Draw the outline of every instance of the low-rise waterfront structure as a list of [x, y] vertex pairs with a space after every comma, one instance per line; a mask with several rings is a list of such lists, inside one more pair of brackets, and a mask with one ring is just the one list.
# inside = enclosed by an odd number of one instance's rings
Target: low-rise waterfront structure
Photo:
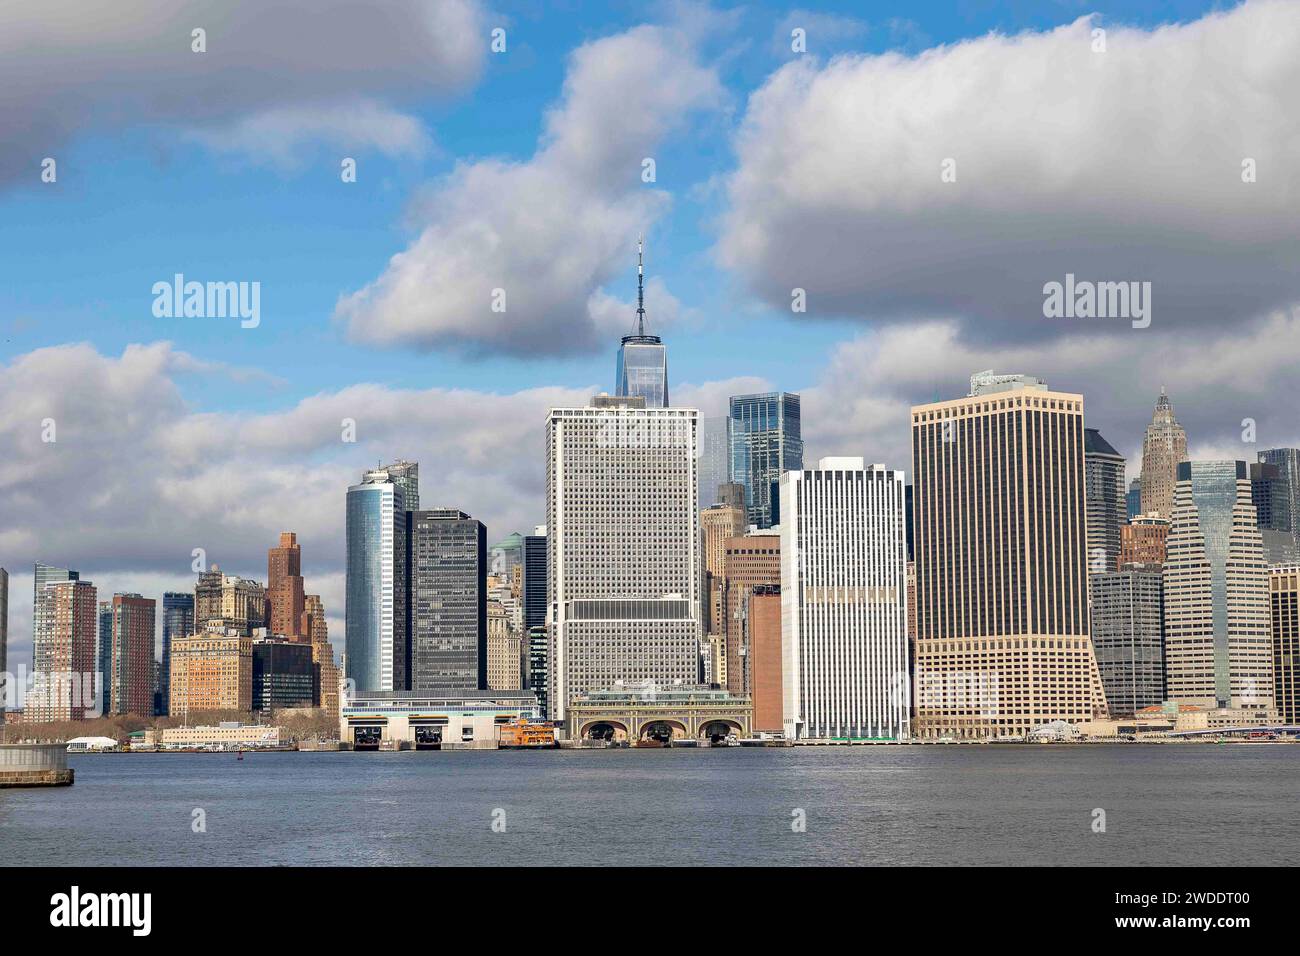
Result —
[[680, 740], [704, 740], [731, 735], [748, 738], [752, 732], [753, 707], [750, 698], [733, 696], [724, 689], [685, 685], [659, 687], [651, 681], [637, 681], [587, 693], [572, 700], [567, 717], [567, 734], [570, 739], [591, 739], [617, 741]]
[[492, 749], [498, 745], [501, 726], [523, 718], [531, 720], [541, 719], [537, 698], [530, 690], [481, 690], [442, 696], [413, 692], [370, 691], [357, 693], [343, 701], [340, 710], [340, 739], [358, 749], [378, 749], [382, 746], [397, 749], [407, 746], [423, 749], [479, 748]]

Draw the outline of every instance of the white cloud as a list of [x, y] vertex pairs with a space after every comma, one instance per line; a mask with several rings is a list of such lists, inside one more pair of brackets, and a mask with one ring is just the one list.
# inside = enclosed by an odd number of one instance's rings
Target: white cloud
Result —
[[[1300, 82], [1300, 21], [1293, 3], [1260, 0], [1186, 24], [1141, 31], [1086, 18], [1048, 32], [986, 36], [904, 57], [896, 53], [798, 59], [776, 72], [751, 98], [737, 142], [738, 166], [733, 176], [717, 256], [770, 304], [788, 310], [792, 287], [807, 289], [809, 316], [839, 314], [898, 321], [936, 315], [970, 317], [970, 333], [1001, 339], [1075, 334], [1084, 320], [1044, 320], [1042, 285], [1074, 272], [1080, 279], [1152, 281], [1155, 324], [1188, 328], [1246, 319], [1299, 300], [1300, 186], [1295, 163], [1300, 116], [1293, 103]], [[1257, 161], [1258, 182], [1242, 183], [1242, 160]], [[941, 182], [941, 162], [956, 159], [957, 182]], [[1107, 28], [1105, 53], [1093, 52], [1091, 30]]]
[[[643, 163], [693, 110], [716, 105], [723, 95], [716, 74], [697, 63], [693, 30], [679, 26], [646, 25], [584, 45], [572, 53], [560, 103], [548, 113], [544, 133], [533, 156], [522, 163], [493, 158], [459, 164], [420, 205], [422, 231], [408, 249], [393, 256], [384, 272], [367, 286], [340, 299], [335, 312], [354, 340], [371, 344], [456, 348], [470, 353], [553, 354], [587, 351], [608, 338], [610, 298], [601, 288], [617, 275], [630, 276], [637, 234], [653, 224], [669, 205], [669, 193], [641, 180]], [[496, 290], [504, 291], [504, 310], [494, 310]], [[651, 312], [647, 320], [652, 331], [664, 317]], [[672, 172], [657, 163], [656, 177], [668, 178]], [[651, 290], [672, 304], [657, 281]], [[621, 327], [630, 328], [634, 315], [627, 313]]]
[[[367, 0], [125, 0], [98, 7], [70, 0], [45, 0], [39, 3], [7, 4], [0, 18], [0, 89], [23, 93], [0, 98], [0, 128], [17, 132], [0, 152], [0, 184], [26, 177], [37, 183], [43, 156], [61, 157], [79, 134], [155, 125], [194, 132], [215, 144], [245, 149], [253, 158], [273, 163], [309, 140], [404, 154], [423, 142], [417, 121], [397, 111], [403, 106], [465, 89], [480, 73], [489, 41], [479, 0]], [[206, 29], [206, 53], [192, 52], [192, 30]]]

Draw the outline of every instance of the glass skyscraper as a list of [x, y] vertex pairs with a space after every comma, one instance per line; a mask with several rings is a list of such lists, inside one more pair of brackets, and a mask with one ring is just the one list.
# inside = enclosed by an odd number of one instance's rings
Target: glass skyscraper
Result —
[[194, 615], [195, 603], [194, 594], [186, 592], [165, 592], [163, 596], [162, 644], [162, 657], [160, 671], [160, 713], [164, 716], [169, 715], [170, 687], [170, 665], [172, 640], [188, 637], [195, 632]]
[[783, 472], [803, 469], [803, 444], [801, 436], [801, 402], [798, 393], [773, 392], [731, 397], [728, 425], [728, 438], [730, 453], [730, 480], [745, 487], [747, 522], [760, 528], [767, 528], [779, 523], [779, 482]]
[[637, 332], [623, 336], [617, 358], [615, 395], [620, 397], [639, 396], [645, 398], [645, 408], [663, 408], [669, 405], [666, 347], [658, 336], [645, 333], [644, 326], [645, 311], [644, 306], [641, 246], [638, 242], [638, 287]]
[[382, 467], [365, 474], [360, 484], [348, 488], [346, 511], [346, 677], [354, 681], [357, 691], [398, 691], [406, 689], [408, 654], [407, 625], [407, 491], [418, 494], [410, 474], [397, 475]]

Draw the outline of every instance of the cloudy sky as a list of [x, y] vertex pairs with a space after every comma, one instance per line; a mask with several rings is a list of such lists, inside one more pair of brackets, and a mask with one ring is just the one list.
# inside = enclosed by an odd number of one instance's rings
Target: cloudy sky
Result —
[[[770, 387], [801, 391], [808, 455], [849, 454], [905, 466], [910, 403], [960, 396], [976, 370], [1027, 371], [1084, 396], [1088, 420], [1137, 466], [1141, 434], [1161, 385], [1167, 385], [1196, 457], [1252, 457], [1257, 448], [1300, 444], [1300, 2], [870, 4], [670, 3], [441, 0], [121, 0], [98, 14], [71, 0], [0, 5], [0, 322], [0, 565], [11, 570], [11, 664], [30, 660], [31, 567], [36, 560], [77, 568], [107, 593], [190, 588], [193, 549], [230, 571], [265, 578], [266, 552], [282, 529], [299, 532], [309, 590], [321, 592], [341, 647], [344, 490], [368, 464], [401, 456], [420, 461], [423, 503], [459, 507], [486, 521], [491, 540], [542, 521], [544, 412], [612, 387], [616, 339], [633, 324], [636, 234], [647, 234], [648, 324], [668, 342], [673, 400], [719, 414], [728, 395]], [[1122, 318], [1045, 318], [1042, 287], [1065, 278], [1152, 283], [1149, 328]], [[156, 317], [152, 287], [178, 274], [195, 281], [260, 282], [261, 320]], [[356, 420], [356, 443], [343, 442], [343, 419]], [[1244, 419], [1254, 420], [1257, 445], [1243, 442]]]

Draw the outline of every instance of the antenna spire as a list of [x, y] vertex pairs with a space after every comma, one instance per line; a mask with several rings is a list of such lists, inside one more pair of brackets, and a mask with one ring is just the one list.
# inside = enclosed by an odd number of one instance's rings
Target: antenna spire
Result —
[[638, 320], [638, 324], [637, 335], [644, 335], [644, 318], [645, 312], [643, 300], [643, 235], [638, 235], [638, 306], [637, 310]]

